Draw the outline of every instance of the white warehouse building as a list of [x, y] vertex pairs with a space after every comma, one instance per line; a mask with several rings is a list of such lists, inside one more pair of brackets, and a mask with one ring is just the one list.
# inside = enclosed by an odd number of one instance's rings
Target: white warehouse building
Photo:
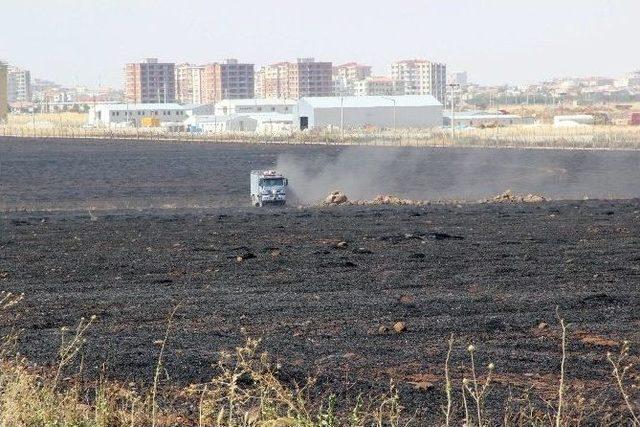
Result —
[[103, 125], [109, 127], [113, 125], [117, 125], [140, 126], [142, 118], [152, 118], [157, 119], [161, 123], [168, 123], [175, 124], [183, 122], [186, 118], [185, 111], [185, 107], [178, 104], [172, 103], [165, 104], [159, 103], [128, 104], [99, 104], [90, 107], [89, 114], [89, 123], [96, 125]]
[[229, 99], [218, 102], [215, 106], [215, 115], [253, 114], [272, 113], [287, 114], [291, 114], [296, 104], [296, 100], [282, 99], [261, 99], [256, 98], [252, 99]]
[[299, 130], [331, 127], [360, 128], [370, 126], [384, 128], [425, 128], [442, 126], [443, 116], [443, 108], [441, 103], [431, 95], [405, 95], [401, 96], [362, 96], [340, 97], [309, 97], [299, 99], [295, 117]]
[[245, 114], [223, 115], [193, 116], [186, 119], [184, 123], [188, 131], [195, 133], [250, 132], [255, 132], [261, 134], [271, 135], [286, 134], [292, 132], [292, 115], [288, 114], [272, 113], [258, 113], [256, 114]]

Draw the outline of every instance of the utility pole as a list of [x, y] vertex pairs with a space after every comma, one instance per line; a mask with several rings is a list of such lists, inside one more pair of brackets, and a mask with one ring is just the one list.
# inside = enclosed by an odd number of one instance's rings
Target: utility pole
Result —
[[341, 104], [340, 113], [340, 122], [341, 136], [341, 140], [344, 140], [344, 98], [342, 95], [340, 98], [340, 106]]
[[459, 84], [453, 83], [447, 85], [450, 89], [451, 99], [450, 97], [451, 115], [450, 119], [451, 131], [451, 135], [453, 141], [455, 138], [455, 124], [454, 126], [455, 120], [455, 88], [459, 86]]
[[396, 131], [397, 127], [397, 113], [397, 107], [396, 109], [397, 102], [395, 98], [391, 98], [393, 103], [393, 124], [394, 132]]
[[397, 119], [396, 108], [397, 102], [396, 98], [390, 97], [381, 97], [388, 100], [392, 102], [393, 104], [393, 126], [394, 132], [397, 128], [397, 122], [396, 117]]

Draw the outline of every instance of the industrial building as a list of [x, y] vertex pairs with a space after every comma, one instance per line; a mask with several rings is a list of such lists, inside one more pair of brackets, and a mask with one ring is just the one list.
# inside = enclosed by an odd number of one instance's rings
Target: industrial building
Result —
[[279, 98], [298, 99], [303, 97], [326, 96], [333, 96], [333, 66], [331, 62], [318, 62], [313, 58], [298, 58], [296, 63], [282, 62], [263, 67], [256, 75], [256, 96], [260, 98]]
[[149, 58], [141, 63], [130, 63], [125, 65], [125, 101], [136, 104], [147, 103], [171, 103], [175, 102], [175, 63], [161, 63], [155, 58]]
[[393, 80], [402, 82], [405, 95], [432, 95], [442, 103], [444, 103], [446, 98], [446, 86], [447, 82], [446, 75], [446, 65], [422, 59], [412, 59], [399, 61], [392, 64], [392, 78]]
[[[487, 127], [534, 124], [536, 118], [528, 116], [523, 117], [523, 116], [508, 114], [494, 113], [483, 111], [468, 111], [464, 112], [454, 112], [454, 127]], [[443, 119], [443, 125], [448, 127], [451, 126], [451, 113], [445, 112]]]
[[298, 101], [286, 99], [277, 99], [247, 99], [223, 100], [215, 105], [215, 114], [222, 116], [241, 114], [279, 113], [282, 114], [292, 114], [294, 108], [297, 104]]
[[441, 127], [443, 118], [442, 105], [435, 97], [428, 95], [404, 95], [402, 96], [322, 97], [307, 97], [299, 100], [295, 116], [297, 126], [302, 130], [307, 129], [339, 127], [337, 128], [360, 128], [370, 126], [385, 128], [418, 128]]
[[216, 104], [191, 104], [183, 105], [186, 116], [195, 116], [214, 115], [216, 110]]
[[[172, 103], [164, 104], [148, 103], [146, 104], [100, 104], [90, 107], [89, 114], [89, 123], [106, 127], [121, 126], [141, 127], [147, 125], [144, 123], [156, 123], [160, 125], [165, 125], [182, 124], [186, 117], [185, 108], [178, 104]], [[151, 122], [147, 119], [153, 119]]]
[[8, 102], [30, 102], [32, 98], [31, 85], [31, 80], [30, 71], [14, 67], [9, 67], [7, 79], [8, 83]]
[[215, 115], [199, 116], [194, 116], [187, 118], [184, 122], [185, 128], [193, 133], [253, 132], [269, 135], [273, 135], [290, 133], [293, 128], [293, 116], [290, 114], [268, 113], [260, 113], [256, 114], [236, 114], [224, 116]]
[[5, 63], [0, 62], [0, 123], [3, 123], [7, 121], [8, 109], [7, 82], [7, 67]]

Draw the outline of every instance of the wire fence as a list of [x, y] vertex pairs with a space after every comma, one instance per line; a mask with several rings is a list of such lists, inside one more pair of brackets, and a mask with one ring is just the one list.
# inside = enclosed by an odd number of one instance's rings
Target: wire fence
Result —
[[464, 129], [456, 130], [453, 138], [450, 130], [441, 128], [422, 129], [374, 130], [353, 129], [337, 130], [319, 130], [269, 134], [250, 132], [226, 132], [200, 133], [176, 132], [158, 128], [86, 128], [74, 126], [30, 126], [26, 125], [0, 125], [0, 137], [34, 138], [132, 140], [212, 143], [252, 143], [353, 145], [408, 147], [463, 147], [508, 148], [581, 149], [604, 150], [640, 150], [640, 127], [628, 126], [592, 126], [558, 127], [538, 125], [502, 127], [479, 129]]

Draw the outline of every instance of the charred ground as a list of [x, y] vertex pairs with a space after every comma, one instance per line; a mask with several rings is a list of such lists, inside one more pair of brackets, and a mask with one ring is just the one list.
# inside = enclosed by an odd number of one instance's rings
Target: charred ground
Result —
[[[104, 362], [114, 378], [145, 382], [151, 380], [159, 349], [153, 342], [163, 337], [168, 313], [180, 302], [167, 348], [167, 374], [179, 385], [209, 379], [219, 351], [243, 344], [246, 336], [263, 339], [263, 347], [281, 366], [281, 377], [301, 381], [309, 374], [320, 378], [319, 388], [353, 397], [362, 392], [384, 392], [392, 378], [399, 385], [404, 403], [436, 415], [443, 398], [442, 377], [448, 337], [453, 333], [458, 341], [453, 354], [454, 376], [459, 379], [468, 369], [467, 344], [476, 344], [479, 364], [495, 363], [498, 388], [535, 386], [542, 395], [553, 396], [561, 357], [556, 305], [570, 324], [568, 374], [572, 382], [611, 390], [605, 352], [616, 351], [621, 340], [639, 341], [640, 200], [555, 201], [536, 204], [458, 204], [415, 206], [361, 206], [260, 210], [236, 207], [198, 209], [86, 210], [87, 204], [142, 208], [183, 197], [184, 205], [242, 205], [246, 195], [245, 169], [275, 164], [281, 152], [335, 159], [338, 147], [188, 146], [172, 144], [77, 142], [26, 142], [12, 140], [0, 145], [2, 165], [0, 194], [6, 210], [0, 218], [0, 285], [3, 290], [26, 293], [25, 299], [3, 326], [23, 329], [20, 350], [32, 360], [45, 363], [55, 359], [62, 326], [71, 326], [84, 316], [97, 315], [99, 320], [91, 331], [84, 354], [85, 372], [97, 372]], [[593, 175], [619, 157], [629, 173], [617, 191], [628, 192], [639, 156], [614, 153], [518, 152], [499, 151], [497, 163], [518, 159], [535, 171], [552, 165], [561, 175], [550, 175], [547, 182], [579, 192], [580, 165], [589, 164]], [[401, 163], [418, 156], [434, 168], [410, 169], [408, 176], [385, 181], [391, 191], [406, 182], [408, 197], [430, 183], [443, 189], [456, 171], [445, 168], [447, 160], [459, 164], [462, 151], [433, 151], [427, 156], [420, 150], [405, 152], [394, 160]], [[511, 169], [517, 187], [488, 180], [495, 188], [541, 191]], [[402, 333], [379, 331], [400, 320], [408, 329]], [[27, 206], [54, 211], [10, 212]], [[600, 189], [607, 186], [612, 175], [604, 174]], [[492, 169], [487, 158], [476, 170]], [[402, 181], [422, 170], [414, 181]]]
[[[347, 393], [356, 382], [355, 390], [371, 387], [381, 391], [392, 378], [403, 385], [408, 401], [418, 405], [427, 398], [409, 383], [439, 383], [449, 335], [454, 333], [460, 343], [454, 355], [456, 366], [465, 363], [464, 346], [475, 342], [482, 365], [493, 361], [505, 384], [518, 378], [553, 379], [559, 369], [560, 351], [558, 330], [554, 327], [556, 305], [571, 324], [569, 377], [585, 381], [606, 381], [608, 371], [604, 354], [624, 338], [638, 342], [639, 270], [638, 266], [640, 201], [625, 201], [560, 202], [531, 205], [459, 205], [415, 207], [350, 207], [264, 211], [236, 210], [104, 214], [93, 220], [86, 214], [14, 214], [4, 217], [0, 270], [7, 273], [1, 288], [27, 294], [15, 324], [23, 330], [23, 352], [35, 361], [46, 362], [55, 357], [61, 326], [74, 324], [80, 317], [96, 314], [100, 320], [89, 341], [84, 362], [95, 367], [105, 362], [119, 379], [149, 381], [158, 352], [153, 342], [162, 337], [168, 312], [181, 301], [170, 340], [166, 368], [173, 379], [185, 383], [206, 380], [217, 352], [243, 343], [244, 335], [263, 338], [263, 346], [282, 366], [283, 376], [302, 379], [308, 374], [320, 376], [322, 385]], [[379, 332], [379, 326], [406, 321], [407, 331], [400, 334]], [[438, 385], [428, 391], [437, 402], [441, 391]], [[539, 330], [541, 321], [551, 326]]]

